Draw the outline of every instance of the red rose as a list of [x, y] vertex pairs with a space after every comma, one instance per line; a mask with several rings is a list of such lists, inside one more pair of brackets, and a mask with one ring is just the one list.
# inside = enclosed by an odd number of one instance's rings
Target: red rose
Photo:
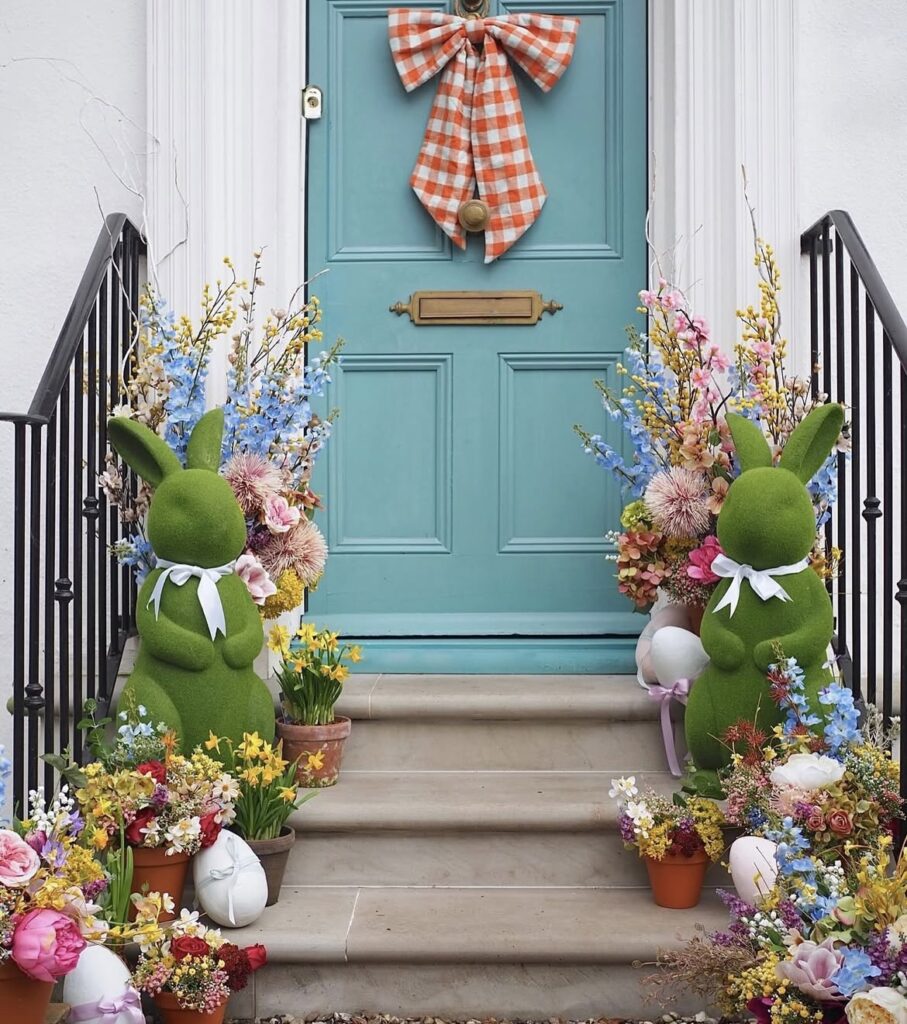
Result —
[[254, 944], [243, 948], [248, 958], [251, 970], [256, 971], [267, 964], [267, 954], [266, 947], [261, 944]]
[[842, 810], [834, 810], [829, 814], [827, 819], [829, 829], [838, 836], [845, 837], [851, 834], [853, 829], [853, 822], [851, 814]]
[[151, 822], [155, 819], [156, 815], [155, 809], [151, 808], [144, 808], [137, 813], [134, 819], [125, 830], [125, 837], [128, 844], [137, 847], [144, 845], [145, 837], [141, 830], [147, 828]]
[[213, 812], [203, 815], [200, 819], [201, 841], [201, 848], [205, 849], [213, 845], [222, 830], [222, 825], [215, 820], [218, 812]]
[[139, 773], [153, 777], [156, 782], [160, 784], [164, 784], [166, 780], [166, 768], [160, 761], [152, 760], [138, 765], [136, 769]]
[[188, 935], [182, 935], [172, 940], [171, 945], [171, 952], [175, 960], [180, 961], [188, 956], [199, 957], [207, 956], [211, 951], [208, 943], [199, 937]]

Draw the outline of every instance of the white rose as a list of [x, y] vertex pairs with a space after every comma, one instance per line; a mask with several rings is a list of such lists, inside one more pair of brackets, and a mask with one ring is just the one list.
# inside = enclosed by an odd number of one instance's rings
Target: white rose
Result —
[[799, 753], [791, 756], [786, 763], [778, 766], [770, 773], [770, 781], [776, 785], [786, 785], [809, 791], [826, 788], [841, 780], [845, 771], [844, 765], [829, 756], [813, 753]]
[[848, 1004], [845, 1011], [849, 1024], [907, 1024], [907, 999], [893, 988], [877, 987], [866, 992], [856, 993]]

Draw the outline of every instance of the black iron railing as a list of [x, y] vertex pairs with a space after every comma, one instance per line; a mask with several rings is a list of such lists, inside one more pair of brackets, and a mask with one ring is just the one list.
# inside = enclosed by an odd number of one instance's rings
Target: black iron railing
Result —
[[[811, 349], [814, 390], [848, 406], [852, 453], [838, 455], [838, 502], [826, 532], [827, 545], [842, 549], [841, 571], [831, 586], [836, 622], [836, 643], [844, 674], [856, 692], [891, 716], [907, 706], [907, 540], [902, 536], [907, 519], [907, 327], [849, 214], [838, 210], [829, 212], [801, 235], [801, 250], [809, 259]], [[901, 791], [907, 796], [907, 757], [901, 757]]]
[[13, 747], [12, 799], [17, 811], [22, 809], [26, 791], [42, 783], [49, 792], [56, 780], [49, 765], [41, 763], [41, 755], [69, 749], [81, 757], [81, 734], [76, 728], [85, 698], [95, 697], [103, 710], [110, 702], [125, 641], [134, 623], [135, 585], [131, 572], [118, 565], [109, 548], [122, 534], [116, 509], [109, 507], [97, 481], [107, 454], [106, 422], [109, 409], [120, 403], [122, 383], [131, 366], [134, 319], [146, 250], [142, 236], [124, 214], [108, 216], [97, 241], [28, 412], [0, 414], [0, 420], [12, 424], [14, 451], [13, 615], [12, 675]]

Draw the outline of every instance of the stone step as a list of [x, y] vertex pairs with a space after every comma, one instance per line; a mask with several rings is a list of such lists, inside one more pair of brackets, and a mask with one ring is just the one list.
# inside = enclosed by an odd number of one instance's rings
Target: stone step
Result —
[[[588, 772], [343, 772], [337, 786], [321, 791], [289, 819], [299, 835], [287, 868], [286, 883], [306, 885], [567, 886], [645, 886], [645, 866], [634, 852], [625, 850], [617, 830], [617, 808], [608, 794], [612, 773]], [[667, 773], [637, 774], [638, 784], [669, 796], [678, 783]], [[714, 868], [709, 884], [726, 884], [727, 877], [722, 868]]]
[[[699, 907], [689, 911], [670, 911], [654, 906], [646, 890], [552, 888], [286, 887], [279, 901], [253, 926], [228, 933], [238, 945], [262, 941], [269, 949], [269, 965], [255, 976], [254, 987], [231, 1004], [231, 1014], [303, 1014], [339, 1011], [482, 1018], [489, 1015], [536, 1018], [638, 1017], [644, 1012], [640, 981], [646, 971], [633, 968], [634, 961], [653, 962], [658, 950], [682, 944], [700, 922], [712, 930], [726, 924], [727, 916], [714, 894], [708, 893]], [[703, 1009], [692, 1000], [681, 1001], [680, 1009]]]
[[354, 770], [484, 770], [661, 771], [666, 767], [657, 707], [630, 676], [351, 676], [337, 709], [355, 721], [344, 755], [345, 767]]

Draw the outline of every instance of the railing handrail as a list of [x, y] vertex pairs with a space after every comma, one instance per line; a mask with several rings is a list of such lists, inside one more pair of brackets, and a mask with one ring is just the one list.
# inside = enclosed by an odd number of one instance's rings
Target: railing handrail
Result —
[[106, 218], [67, 313], [30, 406], [27, 412], [0, 412], [0, 421], [39, 425], [49, 424], [65, 382], [70, 374], [75, 354], [82, 343], [83, 335], [103, 277], [120, 241], [121, 235], [133, 233], [142, 242], [141, 232], [125, 213], [112, 213]]
[[808, 252], [810, 246], [822, 236], [830, 225], [834, 227], [845, 247], [853, 265], [878, 316], [884, 332], [889, 338], [901, 364], [907, 369], [907, 327], [898, 307], [868, 250], [850, 214], [844, 210], [836, 209], [827, 212], [801, 234], [801, 251]]

